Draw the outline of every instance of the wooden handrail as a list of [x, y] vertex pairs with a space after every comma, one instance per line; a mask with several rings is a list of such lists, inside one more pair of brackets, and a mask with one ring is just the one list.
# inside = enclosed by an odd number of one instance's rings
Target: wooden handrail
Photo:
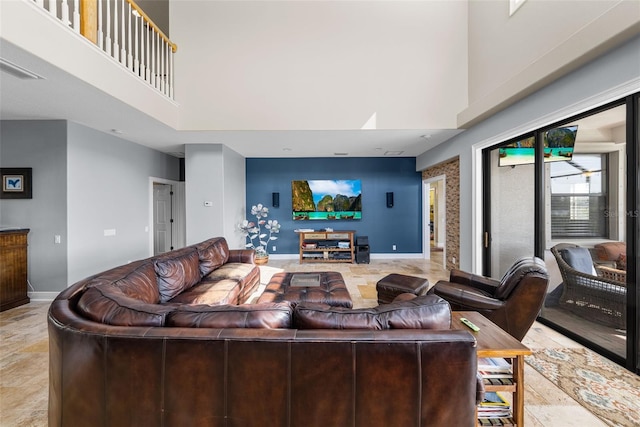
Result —
[[163, 32], [135, 2], [134, 0], [126, 0], [143, 18], [163, 39], [171, 48], [174, 53], [177, 51], [177, 45], [170, 40]]

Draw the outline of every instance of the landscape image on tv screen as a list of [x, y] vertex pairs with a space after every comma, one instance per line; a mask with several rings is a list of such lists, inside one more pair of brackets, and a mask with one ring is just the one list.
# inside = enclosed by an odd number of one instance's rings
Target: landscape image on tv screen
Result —
[[[562, 127], [551, 129], [543, 134], [544, 152], [544, 161], [547, 162], [571, 160], [573, 154], [577, 133], [578, 125]], [[535, 163], [535, 139], [532, 137], [503, 146], [499, 148], [499, 166], [511, 166]]]
[[294, 220], [353, 220], [362, 218], [361, 180], [297, 180], [292, 182], [292, 212]]

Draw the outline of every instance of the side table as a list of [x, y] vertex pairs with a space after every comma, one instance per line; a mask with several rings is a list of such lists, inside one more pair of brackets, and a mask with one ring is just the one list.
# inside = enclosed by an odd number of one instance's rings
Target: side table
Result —
[[[482, 358], [503, 358], [512, 360], [512, 370], [513, 384], [505, 385], [485, 385], [485, 391], [503, 391], [512, 393], [512, 412], [514, 423], [517, 427], [524, 427], [524, 356], [532, 354], [531, 350], [492, 322], [477, 312], [453, 311], [451, 329], [467, 330], [477, 339], [477, 357]], [[473, 331], [461, 322], [460, 318], [466, 318], [481, 329], [477, 332]]]

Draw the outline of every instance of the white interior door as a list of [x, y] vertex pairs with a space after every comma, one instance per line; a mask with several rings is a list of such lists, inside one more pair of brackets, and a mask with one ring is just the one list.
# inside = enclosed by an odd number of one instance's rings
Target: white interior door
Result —
[[172, 188], [171, 184], [153, 183], [153, 214], [154, 222], [153, 226], [154, 234], [154, 255], [156, 255], [172, 250]]

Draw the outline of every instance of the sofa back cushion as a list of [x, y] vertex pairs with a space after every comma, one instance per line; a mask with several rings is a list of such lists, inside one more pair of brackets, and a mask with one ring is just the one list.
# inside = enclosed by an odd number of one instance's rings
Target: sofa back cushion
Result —
[[115, 286], [121, 289], [124, 295], [138, 300], [143, 303], [156, 304], [160, 302], [160, 296], [153, 262], [146, 262], [136, 267], [128, 274], [124, 277], [113, 282]]
[[228, 261], [230, 251], [226, 239], [221, 237], [216, 237], [197, 244], [196, 248], [198, 252], [200, 265], [199, 266], [201, 276], [205, 276], [224, 264]]
[[77, 305], [78, 312], [85, 317], [93, 321], [111, 325], [124, 326], [164, 326], [166, 315], [176, 307], [148, 303], [127, 295], [114, 283], [89, 287], [80, 298]]
[[374, 308], [352, 309], [341, 307], [333, 307], [322, 304], [302, 303], [297, 305], [294, 310], [294, 327], [300, 329], [372, 329], [376, 330], [395, 329], [449, 329], [451, 324], [451, 310], [449, 304], [443, 299], [434, 295], [423, 295], [408, 301], [399, 301], [388, 304], [382, 304]]
[[183, 291], [191, 287], [200, 281], [199, 256], [195, 248], [189, 247], [181, 250], [170, 252], [155, 259], [154, 264], [160, 297], [160, 301], [164, 303], [168, 301]]
[[216, 306], [202, 305], [188, 305], [180, 306], [167, 317], [167, 326], [198, 328], [291, 328], [293, 307], [291, 302], [273, 303], [238, 305], [220, 305]]

